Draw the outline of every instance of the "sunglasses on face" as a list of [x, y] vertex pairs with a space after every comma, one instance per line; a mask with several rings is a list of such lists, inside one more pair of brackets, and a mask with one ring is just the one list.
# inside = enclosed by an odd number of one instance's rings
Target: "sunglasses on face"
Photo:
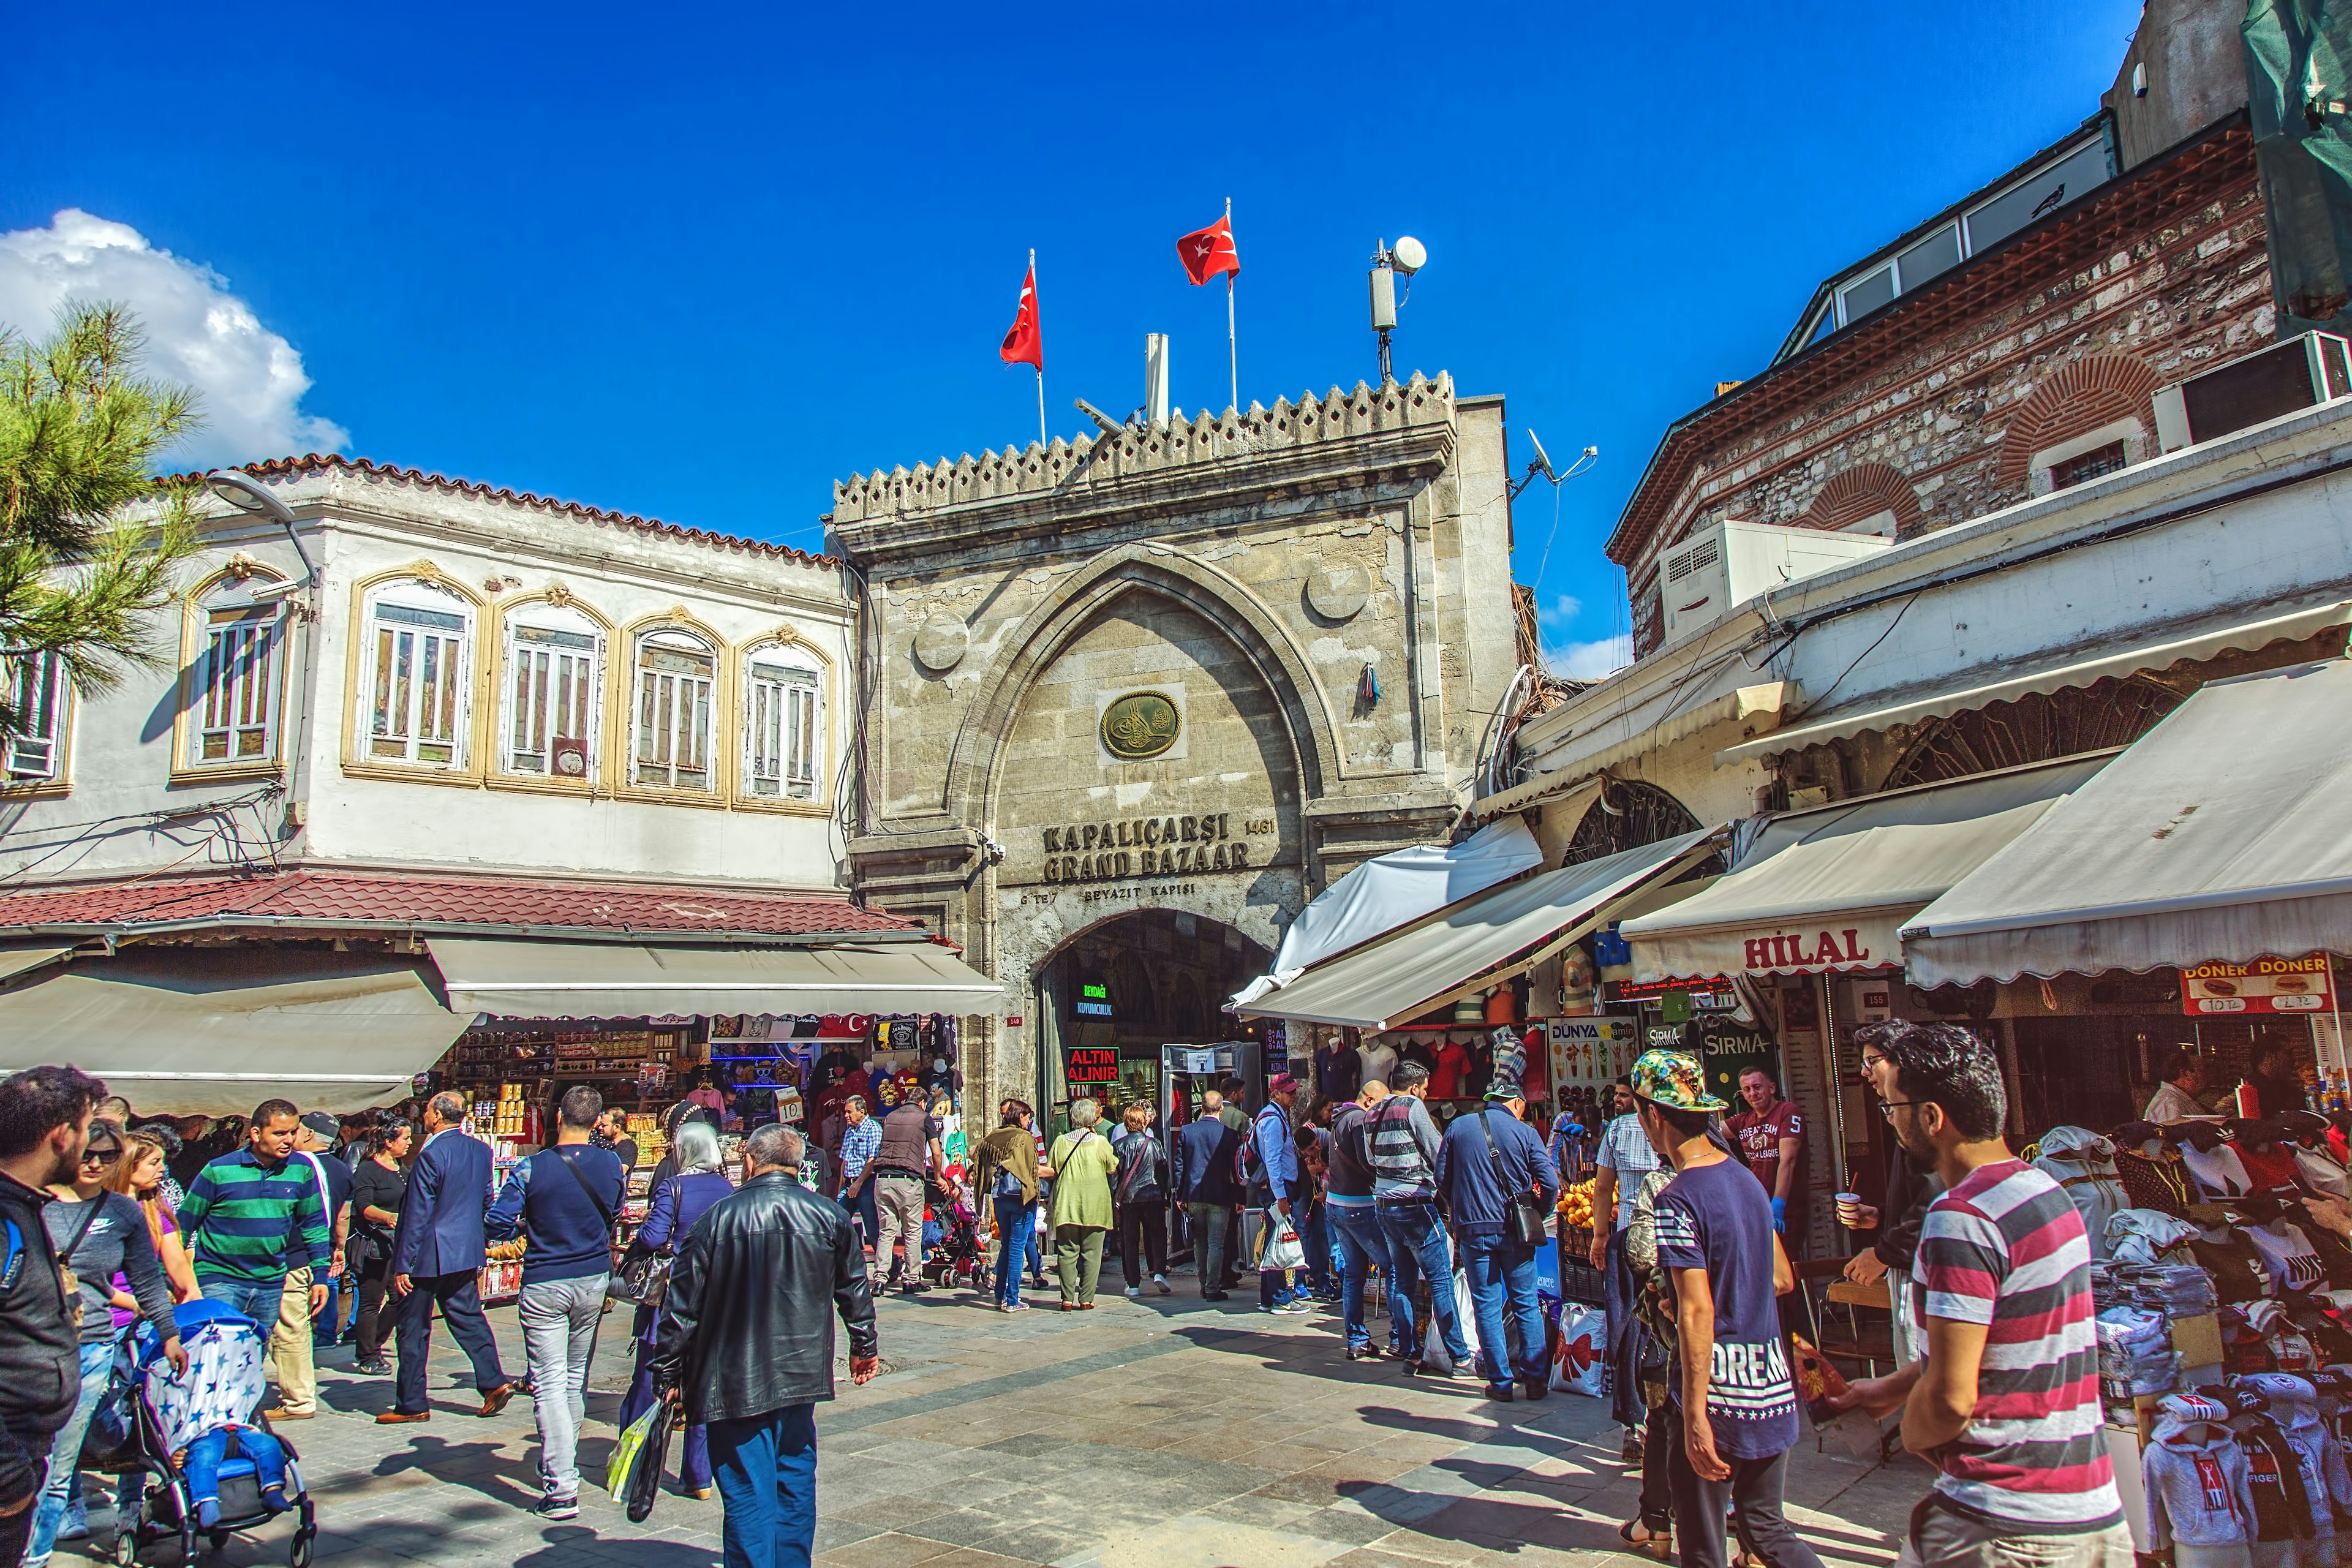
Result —
[[119, 1146], [87, 1147], [80, 1162], [85, 1164], [110, 1164], [120, 1157], [121, 1151]]

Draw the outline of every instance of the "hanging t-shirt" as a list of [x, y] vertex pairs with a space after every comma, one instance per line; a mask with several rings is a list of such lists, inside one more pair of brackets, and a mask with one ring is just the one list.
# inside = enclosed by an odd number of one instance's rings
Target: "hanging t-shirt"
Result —
[[2178, 1152], [2198, 1187], [2207, 1198], [2221, 1199], [2246, 1196], [2252, 1189], [2252, 1180], [2233, 1147], [2223, 1143], [2207, 1152], [2184, 1143]]
[[1461, 1097], [1463, 1079], [1468, 1065], [1468, 1054], [1461, 1045], [1449, 1038], [1437, 1047], [1427, 1092], [1431, 1100], [1452, 1100]]
[[2321, 1288], [2326, 1280], [2323, 1260], [2302, 1229], [2283, 1218], [2263, 1225], [2245, 1227], [2242, 1233], [2260, 1255], [2274, 1292], [2283, 1296]]
[[[1782, 1344], [1780, 1321], [1773, 1285], [1774, 1245], [1769, 1203], [1744, 1165], [1728, 1159], [1679, 1172], [1655, 1199], [1657, 1259], [1660, 1268], [1703, 1270], [1714, 1297], [1715, 1333], [1707, 1394], [1707, 1412], [1718, 1455], [1726, 1458], [1760, 1458], [1780, 1454], [1794, 1445], [1798, 1431], [1794, 1386]], [[1683, 1384], [1677, 1377], [1671, 1396], [1679, 1403]]]

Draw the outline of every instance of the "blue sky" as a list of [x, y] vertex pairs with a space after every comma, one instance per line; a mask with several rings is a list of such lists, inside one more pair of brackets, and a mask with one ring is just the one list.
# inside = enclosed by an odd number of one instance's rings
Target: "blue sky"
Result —
[[[1143, 334], [1171, 332], [1174, 401], [1190, 410], [1226, 402], [1223, 299], [1185, 282], [1172, 242], [1234, 202], [1243, 402], [1373, 375], [1362, 276], [1375, 238], [1412, 233], [1429, 247], [1397, 336], [1399, 369], [1451, 370], [1465, 391], [1507, 394], [1516, 464], [1532, 426], [1557, 459], [1597, 444], [1601, 461], [1564, 491], [1540, 584], [1548, 643], [1589, 668], [1622, 626], [1622, 588], [1599, 548], [1665, 424], [1765, 363], [1821, 278], [2072, 128], [2096, 109], [2138, 16], [2135, 0], [1489, 7], [1309, 3], [1274, 7], [620, 7], [615, 5], [177, 6], [85, 3], [20, 9], [0, 81], [0, 321], [38, 314], [59, 289], [105, 288], [152, 312], [163, 364], [216, 380], [208, 459], [315, 445], [814, 549], [835, 478], [1034, 438], [1034, 382], [995, 357], [1031, 246], [1039, 252], [1050, 428], [1076, 435], [1075, 395], [1121, 414], [1140, 401]], [[1535, 580], [1555, 513], [1541, 485], [1519, 503], [1517, 574]]]

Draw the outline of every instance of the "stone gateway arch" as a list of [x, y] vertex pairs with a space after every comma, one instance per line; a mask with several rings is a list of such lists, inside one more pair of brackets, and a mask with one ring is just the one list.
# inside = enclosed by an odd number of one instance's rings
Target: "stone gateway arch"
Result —
[[1456, 818], [1494, 713], [1518, 666], [1502, 405], [1420, 378], [1237, 412], [852, 479], [836, 487], [830, 540], [856, 572], [865, 627], [848, 859], [856, 887], [873, 906], [924, 922], [1007, 986], [1000, 1014], [966, 1021], [963, 1070], [983, 1106], [1003, 1095], [1063, 1100], [1071, 1049], [1157, 1062], [1157, 1046], [1231, 1037], [1223, 995], [1264, 965], [1306, 900], [1371, 854], [1444, 837]]

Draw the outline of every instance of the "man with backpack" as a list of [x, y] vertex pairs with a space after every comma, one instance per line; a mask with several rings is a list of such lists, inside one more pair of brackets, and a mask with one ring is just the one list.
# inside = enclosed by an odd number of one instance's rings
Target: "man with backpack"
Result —
[[[1253, 1120], [1250, 1133], [1241, 1151], [1241, 1173], [1253, 1206], [1264, 1212], [1264, 1247], [1259, 1249], [1261, 1258], [1271, 1257], [1273, 1237], [1292, 1226], [1294, 1200], [1299, 1188], [1299, 1163], [1288, 1113], [1297, 1096], [1297, 1081], [1287, 1074], [1278, 1074], [1268, 1082], [1268, 1101]], [[1260, 1267], [1260, 1310], [1288, 1315], [1312, 1311], [1311, 1304], [1290, 1286], [1288, 1269]]]
[[[1416, 1363], [1416, 1370], [1426, 1375], [1451, 1379], [1471, 1354], [1455, 1307], [1451, 1255], [1439, 1207], [1435, 1170], [1442, 1140], [1424, 1106], [1430, 1070], [1417, 1063], [1401, 1062], [1392, 1070], [1391, 1095], [1368, 1116], [1367, 1141], [1374, 1179], [1375, 1212], [1388, 1247], [1390, 1315], [1401, 1359]], [[1423, 1277], [1429, 1283], [1437, 1344], [1423, 1346], [1414, 1331], [1413, 1285]]]
[[604, 1310], [611, 1265], [611, 1249], [627, 1174], [616, 1154], [591, 1143], [603, 1107], [597, 1089], [577, 1084], [560, 1101], [555, 1143], [520, 1162], [486, 1217], [486, 1233], [493, 1239], [526, 1238], [518, 1310], [533, 1390], [543, 1495], [534, 1512], [545, 1520], [567, 1520], [578, 1515], [577, 1436], [583, 1413], [584, 1383]]
[[[1467, 1278], [1479, 1337], [1479, 1366], [1490, 1400], [1511, 1401], [1514, 1380], [1528, 1400], [1541, 1400], [1549, 1393], [1546, 1335], [1537, 1297], [1536, 1251], [1542, 1241], [1544, 1217], [1553, 1211], [1560, 1189], [1557, 1168], [1540, 1136], [1524, 1121], [1525, 1102], [1518, 1074], [1498, 1067], [1476, 1113], [1457, 1117], [1444, 1134], [1435, 1167], [1436, 1184], [1450, 1215]], [[1507, 1327], [1517, 1327], [1520, 1339], [1517, 1366], [1510, 1364]]]

